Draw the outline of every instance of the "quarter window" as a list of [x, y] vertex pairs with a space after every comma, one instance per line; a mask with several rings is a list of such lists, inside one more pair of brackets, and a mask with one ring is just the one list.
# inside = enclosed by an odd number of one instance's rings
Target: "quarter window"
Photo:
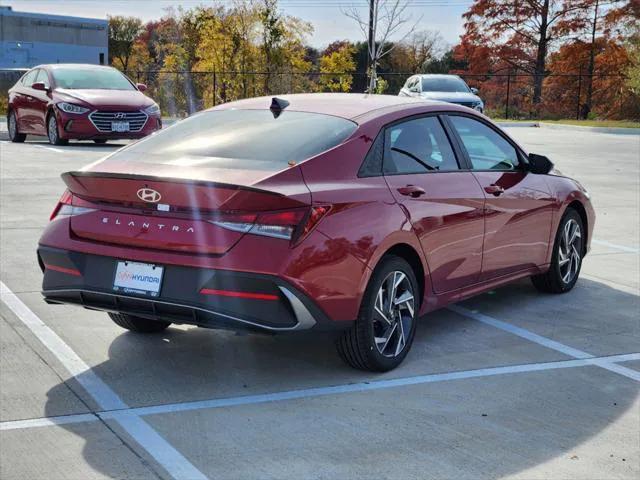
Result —
[[448, 139], [437, 117], [423, 117], [392, 126], [386, 129], [384, 163], [384, 171], [388, 174], [401, 174], [424, 173], [434, 171], [450, 171], [459, 169], [457, 161]]
[[458, 133], [467, 152], [473, 169], [476, 170], [513, 170], [517, 168], [519, 164], [518, 155], [515, 147], [499, 134], [489, 127], [478, 121], [467, 117], [457, 116], [449, 116], [450, 120]]

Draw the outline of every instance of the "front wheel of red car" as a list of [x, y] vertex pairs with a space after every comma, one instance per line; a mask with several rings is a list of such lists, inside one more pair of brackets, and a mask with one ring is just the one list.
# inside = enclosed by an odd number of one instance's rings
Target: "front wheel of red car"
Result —
[[26, 139], [26, 134], [20, 134], [18, 128], [17, 119], [14, 111], [10, 111], [7, 121], [8, 121], [8, 129], [9, 141], [16, 143], [23, 143]]
[[119, 326], [128, 330], [138, 333], [155, 333], [162, 332], [171, 325], [171, 322], [167, 322], [147, 319], [126, 314], [116, 313], [109, 313], [110, 318]]
[[396, 256], [389, 256], [384, 258], [376, 269], [367, 287], [357, 320], [352, 328], [344, 333], [338, 340], [337, 349], [342, 359], [352, 367], [363, 370], [382, 372], [394, 369], [403, 361], [411, 346], [415, 334], [417, 317], [420, 301], [418, 284], [413, 269], [404, 259]]
[[52, 113], [48, 118], [47, 125], [47, 134], [50, 144], [55, 145], [64, 145], [68, 144], [68, 140], [60, 138], [58, 125], [57, 120], [55, 114]]
[[550, 268], [546, 273], [531, 277], [533, 285], [540, 291], [548, 293], [564, 293], [570, 291], [578, 280], [585, 251], [585, 233], [582, 219], [575, 209], [569, 208], [561, 219], [556, 235]]

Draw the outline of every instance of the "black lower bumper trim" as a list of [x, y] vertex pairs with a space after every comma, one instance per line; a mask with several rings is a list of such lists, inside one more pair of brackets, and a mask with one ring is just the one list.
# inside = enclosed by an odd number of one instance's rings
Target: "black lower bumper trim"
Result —
[[[286, 332], [311, 329], [332, 330], [350, 326], [351, 322], [336, 322], [331, 320], [309, 299], [294, 287], [280, 278], [274, 276], [169, 265], [165, 265], [160, 296], [152, 297], [114, 291], [113, 284], [117, 263], [123, 259], [73, 252], [41, 246], [38, 250], [39, 261], [44, 270], [43, 295], [48, 303], [77, 305], [94, 310], [127, 314], [153, 320], [169, 321], [174, 323], [235, 330], [256, 330], [274, 332]], [[277, 299], [267, 301], [250, 299], [242, 299], [202, 294], [203, 289], [261, 292]]]

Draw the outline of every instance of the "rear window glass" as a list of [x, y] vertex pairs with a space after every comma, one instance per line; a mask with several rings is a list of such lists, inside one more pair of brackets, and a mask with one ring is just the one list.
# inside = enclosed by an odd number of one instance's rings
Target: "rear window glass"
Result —
[[357, 126], [354, 122], [341, 118], [322, 114], [287, 111], [282, 112], [276, 119], [270, 110], [234, 110], [207, 111], [193, 116], [167, 129], [136, 143], [113, 156], [124, 160], [190, 167], [194, 166], [214, 168], [262, 170], [271, 171], [280, 170], [328, 150], [343, 142], [354, 132]]

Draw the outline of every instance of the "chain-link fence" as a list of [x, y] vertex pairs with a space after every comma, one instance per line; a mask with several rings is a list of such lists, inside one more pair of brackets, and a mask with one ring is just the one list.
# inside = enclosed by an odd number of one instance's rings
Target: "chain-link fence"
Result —
[[[621, 74], [548, 74], [542, 80], [542, 96], [539, 102], [534, 102], [534, 76], [524, 73], [509, 72], [496, 74], [459, 74], [470, 86], [478, 88], [480, 97], [484, 100], [486, 113], [493, 118], [522, 119], [544, 119], [591, 118], [640, 120], [640, 98], [632, 94], [626, 85], [626, 77]], [[146, 93], [160, 104], [164, 116], [183, 117], [218, 104], [249, 97], [295, 93], [337, 91], [364, 92], [368, 84], [366, 73], [227, 72], [150, 70], [125, 72], [134, 82], [147, 84], [148, 89]], [[397, 95], [411, 73], [383, 72], [379, 74], [380, 86], [384, 94]], [[6, 91], [19, 77], [21, 72], [14, 70], [0, 71], [0, 94], [6, 104]]]

